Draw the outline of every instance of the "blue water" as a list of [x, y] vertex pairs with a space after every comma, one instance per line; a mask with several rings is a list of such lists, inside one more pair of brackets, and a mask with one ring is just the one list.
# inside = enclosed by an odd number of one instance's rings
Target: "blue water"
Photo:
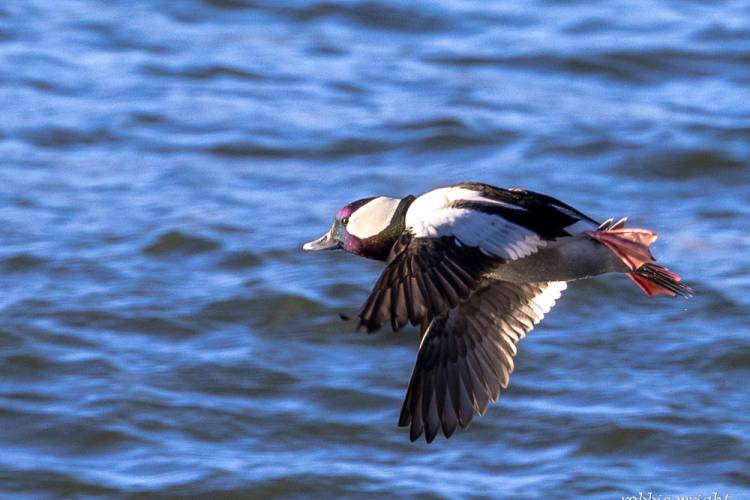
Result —
[[[0, 490], [4, 497], [192, 496], [211, 497], [380, 496], [387, 495], [620, 498], [625, 495], [725, 495], [750, 499], [750, 336], [747, 328], [750, 297], [750, 7], [745, 1], [487, 2], [198, 0], [172, 1], [5, 0], [0, 5]], [[511, 387], [469, 431], [430, 444], [410, 442], [396, 420], [417, 347], [416, 332], [361, 334], [337, 317], [357, 311], [382, 265], [340, 253], [302, 254], [300, 244], [322, 234], [340, 205], [377, 193], [400, 196], [467, 179], [549, 193], [600, 219], [628, 215], [633, 224], [660, 232], [654, 253], [695, 287], [693, 300], [648, 299], [628, 280], [615, 276], [572, 284], [543, 323], [521, 343]]]

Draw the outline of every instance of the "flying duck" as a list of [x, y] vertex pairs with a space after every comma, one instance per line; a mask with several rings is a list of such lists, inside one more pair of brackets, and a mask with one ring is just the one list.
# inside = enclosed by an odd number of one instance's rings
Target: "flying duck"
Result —
[[484, 415], [489, 402], [498, 400], [501, 388], [507, 388], [519, 342], [547, 313], [570, 281], [612, 272], [625, 274], [648, 295], [691, 296], [692, 290], [680, 281], [680, 276], [655, 263], [649, 248], [658, 235], [646, 229], [625, 228], [625, 219], [599, 222], [553, 197], [517, 188], [505, 189], [481, 183], [461, 183], [398, 199], [382, 196], [360, 199], [341, 208], [327, 234], [302, 246], [305, 251], [341, 249], [360, 256], [385, 261], [385, 268], [358, 314], [360, 327], [371, 333], [387, 322], [395, 332], [409, 323], [420, 327], [421, 335], [418, 353], [399, 418], [399, 426], [409, 426], [411, 442], [423, 435], [429, 444], [441, 430], [447, 439], [459, 427], [466, 430], [474, 414]]

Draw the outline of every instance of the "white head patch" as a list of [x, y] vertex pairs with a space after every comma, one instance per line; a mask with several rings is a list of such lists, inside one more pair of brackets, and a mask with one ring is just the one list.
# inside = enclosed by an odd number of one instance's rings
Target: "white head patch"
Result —
[[358, 238], [363, 239], [374, 236], [378, 234], [387, 228], [401, 200], [396, 198], [382, 197], [377, 197], [356, 210], [350, 215], [348, 224], [346, 228], [347, 232]]

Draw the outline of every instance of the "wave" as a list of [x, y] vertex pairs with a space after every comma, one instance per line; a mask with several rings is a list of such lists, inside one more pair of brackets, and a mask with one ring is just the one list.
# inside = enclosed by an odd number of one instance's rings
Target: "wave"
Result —
[[181, 67], [170, 67], [162, 64], [158, 65], [154, 64], [146, 64], [141, 69], [145, 75], [159, 77], [165, 77], [194, 80], [208, 80], [224, 78], [229, 78], [241, 81], [251, 82], [266, 79], [263, 75], [252, 71], [234, 66], [214, 64], [215, 65], [201, 65]]
[[341, 19], [364, 28], [411, 33], [425, 33], [443, 31], [451, 27], [456, 20], [446, 12], [441, 12], [434, 7], [431, 12], [426, 6], [419, 8], [407, 4], [379, 1], [340, 2], [332, 1], [316, 1], [304, 3], [290, 2], [266, 2], [250, 0], [202, 0], [204, 4], [220, 9], [232, 10], [245, 9], [265, 12], [300, 22], [333, 19]]
[[18, 272], [27, 272], [39, 269], [44, 267], [48, 260], [30, 253], [21, 253], [4, 258], [0, 260], [0, 267], [3, 271], [11, 273]]
[[118, 142], [123, 139], [120, 135], [105, 127], [99, 127], [91, 129], [87, 129], [64, 126], [58, 126], [48, 125], [48, 126], [25, 129], [22, 133], [22, 137], [31, 144], [38, 147], [48, 149], [57, 149], [72, 148], [80, 146], [90, 146], [110, 144]]
[[160, 256], [165, 255], [194, 255], [213, 251], [218, 249], [222, 246], [219, 241], [197, 235], [188, 233], [178, 230], [170, 230], [162, 234], [154, 241], [143, 248], [142, 252], [148, 255]]
[[750, 164], [724, 151], [705, 149], [698, 149], [684, 150], [657, 151], [628, 158], [617, 168], [618, 173], [643, 178], [677, 180], [689, 180], [705, 178], [720, 180], [724, 179], [728, 182], [732, 182], [733, 174], [743, 174], [750, 168]]
[[704, 77], [711, 74], [718, 74], [725, 78], [733, 78], [743, 82], [746, 78], [743, 69], [748, 63], [748, 55], [731, 51], [722, 53], [668, 49], [647, 49], [638, 51], [632, 50], [606, 51], [583, 54], [579, 53], [575, 54], [540, 52], [536, 53], [502, 55], [498, 54], [480, 55], [428, 54], [423, 59], [426, 63], [464, 68], [483, 67], [511, 68], [538, 72], [571, 74], [598, 77], [626, 84], [661, 84], [672, 79], [679, 80], [689, 77]]

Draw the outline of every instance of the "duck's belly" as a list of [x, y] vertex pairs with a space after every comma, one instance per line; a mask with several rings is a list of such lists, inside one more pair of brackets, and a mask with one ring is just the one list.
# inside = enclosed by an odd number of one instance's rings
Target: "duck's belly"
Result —
[[604, 245], [584, 235], [576, 235], [551, 242], [546, 246], [528, 257], [508, 262], [497, 267], [488, 277], [495, 279], [517, 283], [552, 281], [567, 281], [576, 280], [611, 272], [626, 272], [630, 269], [614, 254]]

